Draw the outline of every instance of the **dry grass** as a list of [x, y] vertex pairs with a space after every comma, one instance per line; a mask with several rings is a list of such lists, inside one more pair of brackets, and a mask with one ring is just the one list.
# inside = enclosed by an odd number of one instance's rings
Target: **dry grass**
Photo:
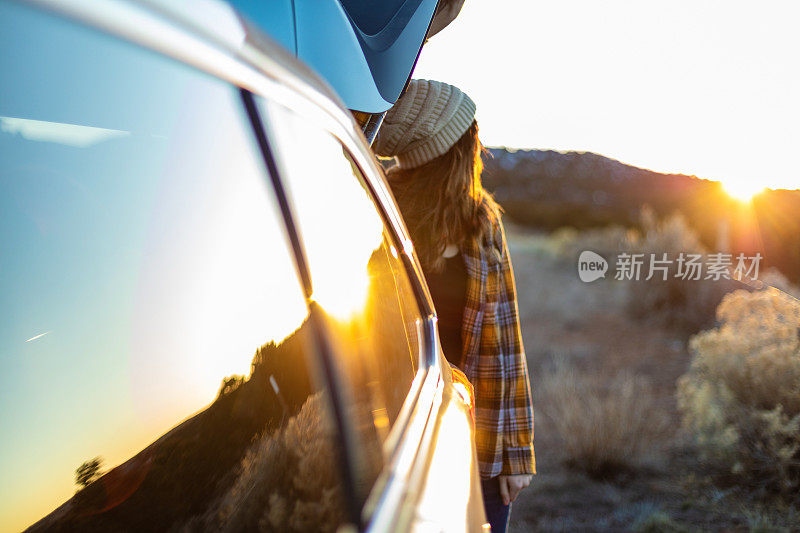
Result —
[[[628, 310], [629, 284], [608, 279], [584, 284], [578, 278], [574, 261], [564, 249], [576, 236], [587, 240], [574, 246], [574, 250], [593, 249], [602, 253], [629, 235], [614, 230], [595, 237], [585, 232], [563, 232], [559, 237], [507, 227], [519, 293], [520, 315], [535, 401], [537, 466], [539, 470], [531, 486], [515, 501], [510, 528], [511, 532], [550, 531], [800, 531], [800, 508], [777, 498], [753, 499], [751, 485], [720, 487], [678, 430], [681, 417], [675, 397], [675, 381], [688, 370], [691, 359], [683, 335], [658, 321], [632, 320]], [[563, 464], [569, 457], [561, 434], [570, 431], [558, 428], [551, 418], [573, 410], [572, 422], [559, 425], [582, 427], [581, 417], [596, 420], [616, 416], [614, 410], [605, 415], [582, 414], [583, 406], [607, 393], [621, 369], [647, 378], [644, 393], [653, 410], [669, 417], [669, 429], [663, 439], [644, 438], [650, 442], [633, 465], [644, 464], [645, 468], [599, 479]], [[551, 365], [553, 360], [568, 361], [579, 385], [563, 386]], [[784, 288], [765, 272], [760, 278], [766, 283]], [[576, 388], [576, 399], [558, 400]], [[569, 437], [581, 441], [586, 433], [580, 432]], [[603, 422], [587, 422], [588, 427], [604, 426]], [[616, 410], [624, 417], [630, 416], [624, 407]], [[628, 452], [604, 453], [612, 458]], [[666, 454], [657, 453], [662, 444], [666, 445]], [[564, 402], [564, 407], [556, 406], [553, 399]], [[622, 468], [631, 469], [627, 457]]]
[[655, 459], [663, 446], [668, 426], [668, 418], [655, 404], [648, 381], [628, 372], [622, 372], [609, 381], [577, 371], [573, 366], [562, 363], [540, 374], [538, 380], [541, 393], [537, 409], [546, 417], [548, 429], [557, 433], [562, 445], [564, 463], [597, 478], [609, 477], [641, 466], [649, 460]]
[[[662, 320], [632, 320], [628, 305], [630, 284], [609, 279], [583, 284], [577, 277], [574, 252], [592, 248], [602, 254], [619, 250], [617, 243], [645, 237], [616, 229], [598, 234], [563, 232], [554, 236], [511, 228], [507, 228], [519, 294], [520, 316], [535, 400], [537, 464], [539, 471], [530, 488], [523, 491], [512, 512], [510, 532], [541, 531], [800, 531], [800, 510], [797, 505], [775, 498], [753, 499], [752, 484], [720, 486], [678, 431], [681, 417], [675, 397], [675, 381], [688, 370], [691, 359], [683, 334], [664, 326]], [[640, 382], [643, 414], [636, 414], [635, 398], [622, 392], [620, 370], [630, 372], [628, 379]], [[653, 426], [638, 430], [629, 420], [656, 419], [670, 417], [666, 435], [647, 436]], [[580, 470], [582, 464], [596, 465], [603, 462], [627, 470], [642, 464], [646, 467], [614, 477], [617, 471], [590, 468], [605, 478], [591, 477]], [[639, 457], [630, 458], [626, 440], [613, 434], [627, 432], [638, 442]], [[759, 278], [788, 292], [785, 281], [766, 272]], [[676, 235], [676, 243], [683, 233], [677, 221], [665, 235]], [[559, 369], [551, 366], [554, 359], [571, 363]], [[665, 241], [660, 235], [650, 234], [649, 243]], [[591, 404], [606, 397], [606, 407]], [[644, 290], [652, 282], [639, 282]], [[663, 444], [667, 449], [665, 454], [658, 453]], [[614, 430], [620, 423], [626, 431]]]

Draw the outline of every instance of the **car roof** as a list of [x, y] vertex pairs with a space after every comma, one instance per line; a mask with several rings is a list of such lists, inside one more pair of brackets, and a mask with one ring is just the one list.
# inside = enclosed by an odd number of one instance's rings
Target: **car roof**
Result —
[[349, 109], [370, 113], [381, 113], [389, 109], [402, 93], [411, 74], [437, 8], [438, 0], [383, 0], [379, 2], [363, 0], [276, 0], [256, 2], [249, 0], [230, 0], [231, 5], [291, 53], [306, 63], [333, 87]]

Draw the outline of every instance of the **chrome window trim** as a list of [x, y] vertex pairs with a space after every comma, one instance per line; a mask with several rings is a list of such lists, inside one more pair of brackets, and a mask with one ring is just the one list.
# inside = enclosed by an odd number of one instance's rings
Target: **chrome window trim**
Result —
[[[403, 243], [403, 262], [410, 280], [415, 286], [417, 302], [423, 314], [424, 366], [420, 366], [407, 398], [384, 446], [387, 462], [364, 507], [362, 520], [366, 522], [368, 531], [402, 530], [409, 526], [413, 517], [408, 514], [416, 503], [419, 489], [422, 484], [435, 433], [438, 414], [446, 381], [441, 366], [441, 349], [438, 337], [438, 320], [434, 312], [431, 298], [409, 236], [382, 169], [369, 149], [365, 149], [366, 143], [359, 143], [337, 128], [331, 130], [355, 160], [375, 199], [376, 208], [380, 211], [386, 225], [393, 230], [395, 239]], [[414, 386], [419, 375], [424, 370], [425, 376], [417, 392]]]
[[426, 372], [418, 390], [412, 386], [384, 447], [388, 460], [364, 507], [362, 520], [366, 521], [368, 531], [385, 531], [407, 527], [413, 518], [407, 511], [416, 504], [418, 490], [423, 480], [422, 474], [431, 450], [438, 410], [441, 405], [444, 382], [440, 360], [437, 320], [430, 295], [410, 238], [393, 195], [390, 190], [382, 168], [371, 151], [360, 129], [355, 127], [352, 134], [342, 124], [329, 123], [329, 130], [344, 146], [352, 156], [373, 196], [376, 207], [397, 241], [402, 244], [403, 263], [414, 289], [423, 320], [422, 324], [425, 356], [417, 373]]
[[413, 518], [410, 514], [418, 498], [420, 490], [423, 484], [428, 456], [432, 448], [432, 427], [436, 425], [437, 414], [441, 405], [443, 382], [438, 371], [431, 370], [426, 377], [425, 392], [430, 395], [430, 403], [418, 404], [418, 412], [415, 412], [404, 439], [419, 444], [414, 447], [406, 446], [386, 470], [387, 480], [382, 487], [370, 516], [366, 516], [367, 522], [366, 531], [375, 531], [406, 530]]
[[[441, 396], [442, 376], [439, 364], [439, 346], [436, 326], [437, 318], [432, 314], [425, 314], [426, 303], [417, 291], [415, 298], [422, 314], [421, 329], [421, 349], [423, 356], [403, 405], [383, 447], [386, 460], [379, 477], [371, 489], [369, 497], [362, 510], [362, 524], [383, 523], [396, 525], [396, 515], [406, 503], [413, 502], [420, 481], [419, 466], [424, 463], [431, 445], [431, 433], [425, 429], [436, 421], [435, 406], [437, 395]], [[331, 134], [349, 153], [360, 171], [374, 206], [378, 211], [384, 224], [398, 243], [403, 242], [403, 263], [415, 291], [422, 287], [426, 298], [428, 294], [406, 230], [380, 167], [363, 141], [360, 130], [356, 136], [347, 136], [348, 130], [338, 123], [316, 120], [316, 126]], [[260, 115], [269, 114], [265, 106], [256, 105], [256, 110]], [[281, 165], [277, 164], [278, 181], [283, 179]], [[263, 120], [263, 127], [269, 130], [270, 119]], [[409, 271], [408, 266], [411, 259], [417, 268]], [[381, 527], [367, 526], [374, 531], [381, 531]], [[416, 483], [409, 493], [408, 483]], [[292, 113], [296, 113], [296, 109], [288, 108]]]
[[[414, 251], [414, 247], [393, 195], [390, 190], [382, 168], [378, 163], [368, 146], [359, 129], [358, 136], [363, 142], [357, 142], [342, 129], [337, 128], [332, 130], [333, 134], [337, 136], [356, 160], [369, 187], [376, 198], [379, 209], [387, 224], [394, 233], [395, 240], [401, 243], [405, 266], [417, 295], [418, 305], [423, 316], [430, 318], [435, 315], [431, 297], [426, 284], [421, 281], [425, 279], [421, 267]], [[427, 364], [433, 364], [433, 360], [429, 359]]]
[[[439, 365], [434, 363], [427, 371], [415, 404], [399, 441], [407, 445], [398, 448], [384, 470], [385, 479], [380, 487], [380, 493], [375, 499], [373, 513], [367, 519], [367, 531], [378, 531], [407, 530], [414, 518], [411, 514], [417, 502], [432, 448], [439, 411], [442, 405], [444, 388], [446, 383]], [[435, 318], [426, 325], [435, 334]], [[437, 342], [434, 352], [434, 356], [438, 361], [440, 348]], [[416, 443], [413, 447], [406, 443]]]

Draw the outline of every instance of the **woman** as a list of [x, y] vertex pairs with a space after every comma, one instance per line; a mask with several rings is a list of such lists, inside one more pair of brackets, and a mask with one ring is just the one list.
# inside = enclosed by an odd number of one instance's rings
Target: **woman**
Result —
[[472, 100], [456, 87], [436, 81], [412, 80], [404, 94], [387, 113], [373, 147], [378, 155], [396, 158], [397, 163], [388, 173], [388, 179], [409, 230], [429, 285], [439, 319], [440, 339], [446, 358], [465, 372], [475, 389], [477, 426], [476, 442], [487, 516], [494, 532], [506, 531], [511, 504], [535, 472], [532, 400], [518, 317], [515, 283], [498, 206], [481, 185], [482, 151]]

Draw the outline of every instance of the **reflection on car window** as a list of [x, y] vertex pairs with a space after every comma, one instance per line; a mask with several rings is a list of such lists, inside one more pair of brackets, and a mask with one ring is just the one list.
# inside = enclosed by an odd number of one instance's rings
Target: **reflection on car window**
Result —
[[35, 523], [33, 530], [129, 531], [150, 530], [246, 530], [279, 531], [334, 530], [343, 520], [337, 441], [325, 395], [310, 379], [313, 348], [306, 303], [269, 188], [235, 89], [149, 52], [15, 4], [0, 3], [0, 18], [10, 31], [0, 34], [2, 50], [15, 50], [0, 59], [0, 225], [0, 435], [0, 530], [18, 530]]
[[333, 136], [278, 105], [270, 104], [268, 112], [283, 178], [297, 211], [298, 224], [306, 249], [313, 286], [312, 298], [326, 314], [339, 360], [352, 386], [358, 404], [369, 416], [370, 425], [377, 441], [383, 441], [396, 418], [407, 395], [418, 364], [421, 316], [396, 248], [366, 188], [360, 172], [340, 142]]

